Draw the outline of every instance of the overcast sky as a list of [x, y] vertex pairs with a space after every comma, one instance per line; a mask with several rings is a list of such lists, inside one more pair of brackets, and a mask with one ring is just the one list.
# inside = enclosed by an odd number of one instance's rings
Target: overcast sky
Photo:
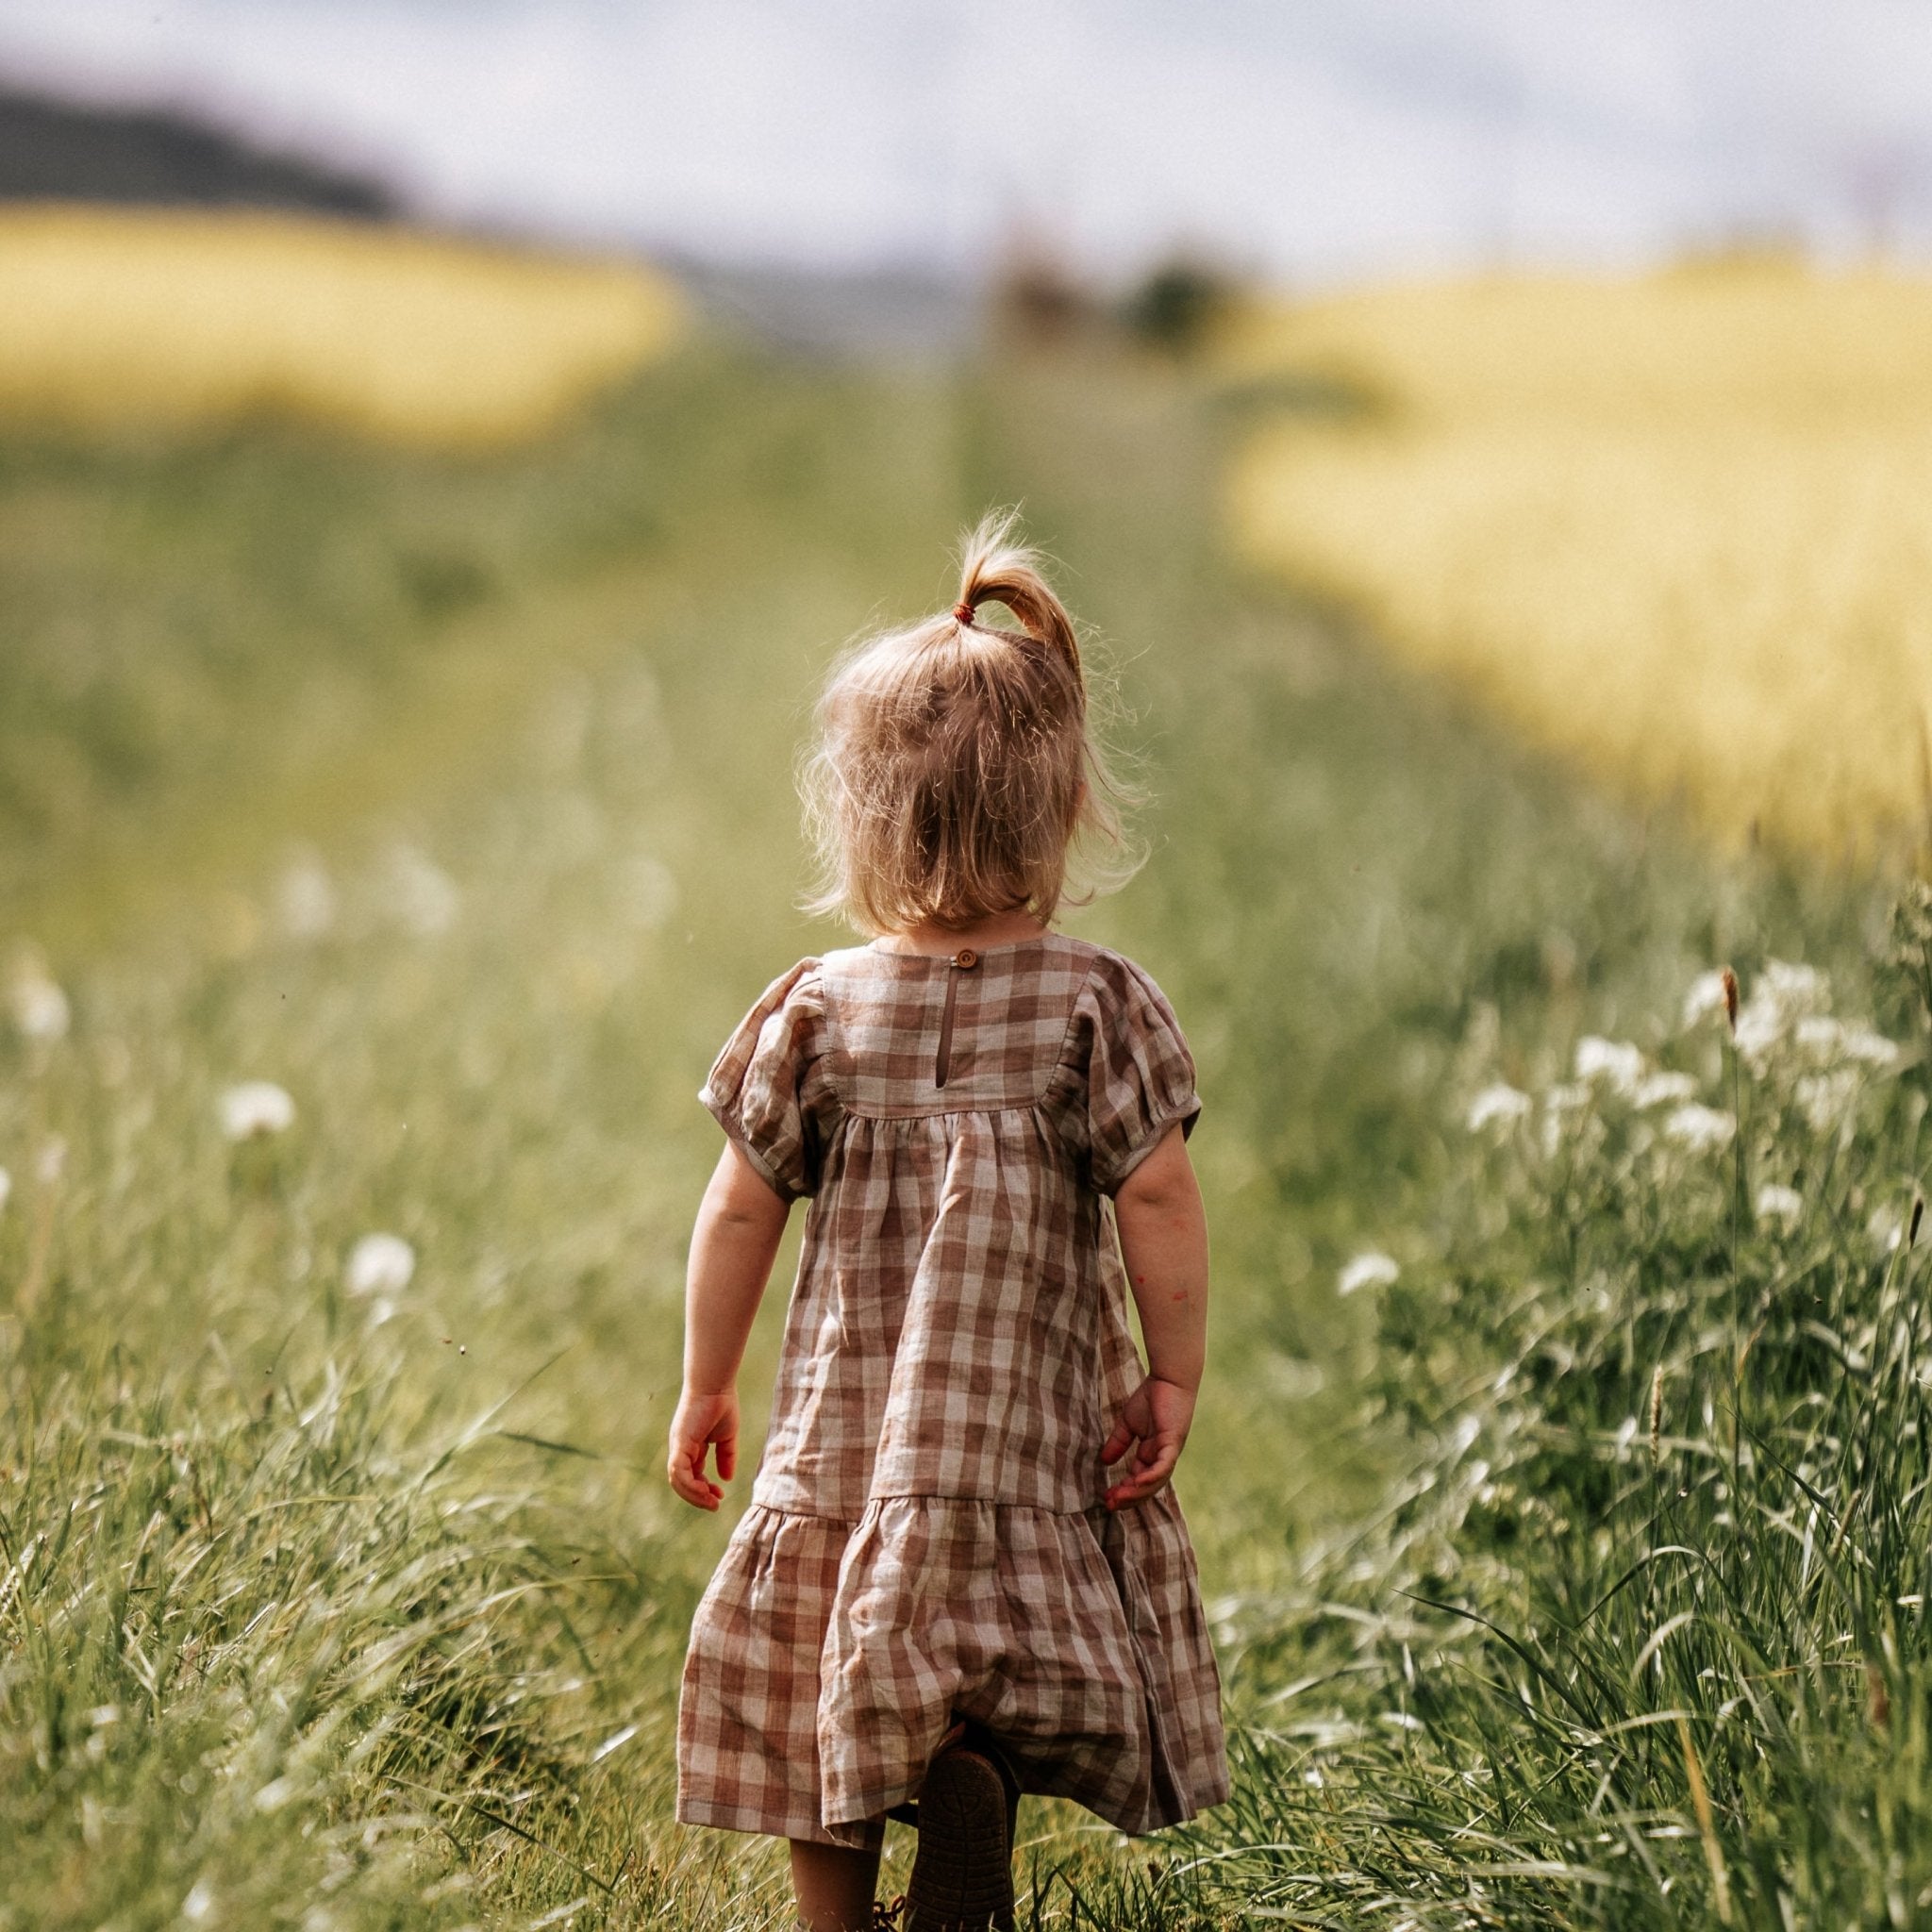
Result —
[[1507, 260], [1625, 261], [1745, 234], [1795, 233], [1840, 252], [1884, 227], [1898, 245], [1932, 257], [1932, 8], [1924, 0], [0, 0], [0, 72], [111, 96], [200, 102], [250, 127], [376, 164], [434, 211], [599, 240], [641, 241], [717, 258], [834, 266], [972, 267], [1025, 227], [1122, 275], [1184, 242], [1287, 277], [1314, 280]]

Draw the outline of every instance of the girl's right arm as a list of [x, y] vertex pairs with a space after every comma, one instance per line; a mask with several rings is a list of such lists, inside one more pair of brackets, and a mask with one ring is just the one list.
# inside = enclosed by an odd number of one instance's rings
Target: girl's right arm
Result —
[[[736, 1466], [739, 1413], [736, 1378], [756, 1312], [768, 1280], [791, 1207], [758, 1174], [735, 1142], [727, 1141], [703, 1198], [692, 1236], [687, 1281], [683, 1389], [671, 1428], [668, 1471], [671, 1485], [684, 1501], [703, 1509], [717, 1510]], [[718, 1482], [706, 1470], [707, 1451], [715, 1445]]]
[[1204, 1208], [1180, 1126], [1171, 1129], [1120, 1187], [1113, 1201], [1123, 1257], [1141, 1320], [1149, 1374], [1127, 1402], [1102, 1452], [1102, 1462], [1112, 1465], [1138, 1442], [1137, 1452], [1105, 1499], [1110, 1510], [1130, 1507], [1158, 1491], [1170, 1479], [1189, 1433], [1205, 1364], [1208, 1251]]

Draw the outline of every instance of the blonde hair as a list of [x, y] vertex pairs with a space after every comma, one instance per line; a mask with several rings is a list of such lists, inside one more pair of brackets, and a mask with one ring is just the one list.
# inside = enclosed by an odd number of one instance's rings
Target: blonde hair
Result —
[[[841, 913], [873, 934], [900, 931], [924, 922], [957, 929], [996, 912], [1023, 909], [1048, 923], [1062, 903], [1082, 903], [1130, 874], [1136, 864], [1123, 843], [1122, 808], [1129, 801], [1091, 725], [1088, 681], [1072, 620], [1042, 575], [1035, 552], [1017, 541], [1012, 513], [988, 515], [963, 542], [959, 600], [951, 612], [865, 640], [835, 664], [818, 706], [819, 741], [800, 774], [808, 823], [819, 858], [819, 889], [806, 909]], [[1102, 849], [1083, 892], [1068, 891], [1070, 850], [1076, 839]], [[982, 625], [977, 612], [988, 604], [1002, 605], [1022, 626], [1017, 630]]]

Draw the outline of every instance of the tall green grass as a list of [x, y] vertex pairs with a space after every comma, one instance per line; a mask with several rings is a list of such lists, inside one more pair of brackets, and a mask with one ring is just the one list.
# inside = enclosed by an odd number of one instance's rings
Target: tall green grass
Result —
[[1378, 1308], [1377, 1396], [1421, 1450], [1376, 1521], [1311, 1561], [1290, 1606], [1252, 1603], [1241, 1665], [1252, 1709], [1239, 1804], [1217, 1821], [1211, 1868], [1237, 1895], [1295, 1924], [1356, 1925], [1384, 1915], [1416, 1926], [1875, 1926], [1921, 1924], [1932, 1907], [1932, 1653], [1925, 1614], [1932, 1572], [1932, 1345], [1921, 1229], [1932, 895], [1904, 901], [1881, 968], [1842, 983], [1776, 959], [1754, 974], [1734, 1035], [1707, 980], [1682, 1024], [1666, 1010], [1631, 1044], [1583, 1043], [1573, 1078], [1546, 1062], [1535, 1108], [1503, 1089], [1476, 1117], [1457, 1184]]
[[[1203, 1840], [1124, 1848], [1068, 1807], [1028, 1805], [1021, 1857], [1033, 1923], [1154, 1927], [1305, 1908], [1267, 1853], [1316, 1816], [1275, 1734], [1304, 1710], [1353, 1724], [1345, 1699], [1270, 1703], [1307, 1653], [1366, 1685], [1394, 1652], [1394, 1534], [1327, 1568], [1322, 1554], [1412, 1455], [1408, 1435], [1505, 1347], [1478, 1287], [1454, 1302], [1444, 1255], [1538, 1253], [1540, 1167], [1474, 1166], [1459, 1108], [1498, 1068], [1524, 1081], [1578, 1032], [1638, 1026], [1708, 960], [1772, 948], [1857, 980], [1873, 890], [1711, 861], [1671, 828], [1609, 812], [1322, 615], [1245, 588], [1222, 559], [1211, 507], [1227, 410], [1178, 375], [1096, 357], [906, 376], [789, 366], [703, 344], [549, 449], [478, 466], [393, 458], [265, 432], [191, 445], [12, 445], [0, 454], [0, 527], [41, 517], [58, 558], [0, 544], [9, 703], [0, 708], [1, 926], [71, 1004], [64, 1035], [0, 1034], [0, 1924], [21, 1927], [783, 1924], [787, 1892], [773, 1847], [670, 1824], [671, 1731], [684, 1630], [729, 1524], [675, 1511], [657, 1472], [675, 1377], [683, 1241], [716, 1136], [692, 1096], [715, 1045], [774, 970], [844, 936], [791, 909], [803, 869], [789, 774], [817, 670], [857, 627], [945, 603], [947, 546], [986, 503], [1021, 501], [1113, 672], [1124, 741], [1153, 791], [1148, 869], [1075, 925], [1136, 952], [1174, 996], [1197, 1047], [1208, 1109], [1194, 1142], [1215, 1232], [1214, 1378], [1180, 1474], [1244, 1741], [1229, 1861], [1197, 1862]], [[225, 1089], [273, 1079], [295, 1103], [286, 1132], [231, 1143], [218, 1122]], [[1392, 1245], [1409, 1270], [1382, 1314], [1334, 1293], [1336, 1269], [1368, 1241]], [[1578, 1191], [1563, 1209], [1607, 1268], [1652, 1222]], [[346, 1257], [373, 1230], [414, 1244], [407, 1288], [355, 1293]], [[1693, 1730], [1722, 1829], [1735, 1813], [1729, 1774], [1708, 1724]], [[774, 1291], [744, 1374], [755, 1426], [778, 1332]], [[1382, 1362], [1414, 1398], [1359, 1423], [1359, 1382]], [[1284, 1594], [1298, 1573], [1332, 1585], [1332, 1628]], [[1398, 1505], [1401, 1524], [1437, 1523], [1426, 1491]], [[1703, 1374], [1681, 1340], [1672, 1403]], [[1418, 1630], [1467, 1622], [1412, 1606]], [[1357, 1657], [1334, 1629], [1377, 1631]]]

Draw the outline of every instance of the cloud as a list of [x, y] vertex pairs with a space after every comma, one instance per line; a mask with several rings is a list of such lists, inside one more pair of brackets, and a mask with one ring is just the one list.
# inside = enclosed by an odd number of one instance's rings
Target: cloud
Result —
[[1100, 265], [1124, 270], [1181, 239], [1287, 274], [1314, 278], [1516, 258], [1630, 258], [1742, 228], [1787, 227], [1838, 245], [1881, 219], [1924, 246], [1932, 231], [1932, 41], [1912, 0], [1847, 0], [1829, 9], [1788, 0], [1340, 0], [1300, 8], [1252, 0], [15, 0], [0, 31], [0, 64], [99, 91], [200, 100], [249, 125], [382, 162], [434, 210], [597, 239], [645, 241], [713, 257], [829, 265], [974, 263], [1024, 220]]

